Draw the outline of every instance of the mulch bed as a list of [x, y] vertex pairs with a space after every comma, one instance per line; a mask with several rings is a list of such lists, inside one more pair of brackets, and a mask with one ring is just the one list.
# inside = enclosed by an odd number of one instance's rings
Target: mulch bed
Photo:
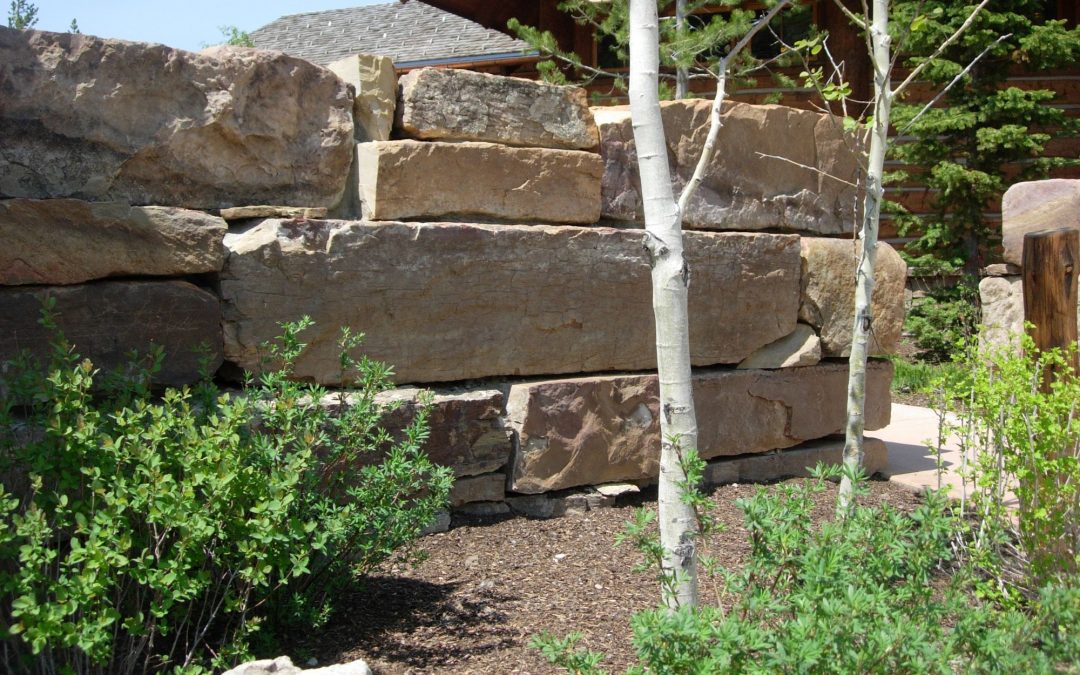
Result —
[[[537, 651], [527, 646], [532, 636], [547, 630], [561, 636], [575, 630], [585, 634], [579, 646], [607, 653], [603, 668], [619, 673], [635, 661], [629, 619], [636, 612], [658, 604], [659, 588], [652, 574], [632, 571], [641, 558], [630, 545], [614, 546], [614, 539], [632, 515], [632, 506], [656, 509], [655, 491], [620, 499], [615, 507], [549, 520], [475, 518], [458, 522], [449, 532], [427, 536], [418, 545], [430, 557], [416, 567], [388, 562], [363, 588], [344, 600], [332, 624], [292, 645], [291, 654], [300, 664], [311, 654], [322, 665], [364, 658], [376, 673], [550, 673], [555, 671]], [[714, 514], [725, 526], [710, 544], [710, 553], [731, 569], [743, 564], [750, 550], [735, 499], [750, 497], [760, 486], [743, 484], [718, 487], [712, 496], [717, 506]], [[872, 481], [866, 504], [888, 503], [903, 509], [913, 509], [919, 499], [888, 482]], [[820, 496], [815, 519], [830, 519], [835, 511], [835, 485]], [[702, 598], [710, 597], [710, 588], [702, 587]]]

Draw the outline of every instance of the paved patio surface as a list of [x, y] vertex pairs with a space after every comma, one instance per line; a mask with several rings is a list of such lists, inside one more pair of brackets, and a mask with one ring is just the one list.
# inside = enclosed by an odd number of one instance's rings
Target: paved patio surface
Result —
[[964, 460], [955, 442], [946, 442], [941, 458], [943, 471], [939, 475], [938, 458], [931, 446], [937, 442], [939, 427], [938, 413], [932, 409], [902, 404], [892, 404], [890, 425], [880, 430], [867, 432], [867, 435], [884, 440], [888, 447], [888, 464], [885, 472], [891, 481], [917, 492], [950, 485], [950, 496], [958, 498], [962, 497], [961, 481], [957, 472]]

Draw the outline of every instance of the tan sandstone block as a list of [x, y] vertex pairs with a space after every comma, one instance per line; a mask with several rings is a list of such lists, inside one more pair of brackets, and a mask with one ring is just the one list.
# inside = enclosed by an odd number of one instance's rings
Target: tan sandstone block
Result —
[[0, 200], [0, 285], [38, 284], [71, 284], [113, 276], [179, 276], [219, 272], [224, 264], [225, 252], [223, 240], [228, 227], [223, 219], [202, 212], [170, 207], [134, 207], [119, 203], [94, 203], [71, 199], [36, 200], [28, 199]]
[[354, 54], [329, 64], [327, 68], [348, 84], [353, 85], [355, 92], [353, 113], [355, 126], [355, 137], [358, 142], [389, 140], [395, 114], [398, 85], [393, 62], [389, 57], [366, 54]]
[[[799, 318], [816, 329], [821, 340], [822, 354], [827, 357], [849, 356], [854, 319], [854, 303], [858, 257], [861, 253], [861, 242], [849, 239], [834, 239], [803, 237], [801, 241], [803, 278]], [[873, 323], [868, 348], [871, 355], [880, 355], [894, 352], [899, 341], [905, 316], [904, 294], [906, 286], [907, 269], [902, 257], [889, 245], [879, 241], [875, 258], [875, 281], [871, 301]]]
[[581, 151], [532, 148], [516, 148], [489, 143], [473, 142], [451, 143], [404, 140], [358, 144], [357, 149], [359, 191], [364, 218], [374, 220], [451, 218], [456, 220], [479, 217], [507, 221], [594, 224], [600, 216], [600, 182], [603, 166], [598, 155]]
[[[512, 464], [510, 490], [523, 493], [535, 493], [606, 482], [643, 480], [657, 476], [660, 443], [658, 385], [654, 375], [588, 377], [513, 385], [507, 400], [507, 415], [519, 438]], [[809, 367], [778, 370], [710, 370], [693, 374], [694, 399], [699, 429], [698, 452], [704, 459], [767, 452], [842, 432], [846, 421], [847, 365], [824, 363]], [[880, 429], [889, 422], [892, 367], [889, 362], [873, 361], [868, 364], [866, 430]]]
[[[841, 437], [810, 442], [773, 453], [727, 458], [708, 463], [704, 472], [704, 482], [709, 485], [720, 485], [738, 482], [765, 482], [790, 477], [804, 477], [810, 475], [810, 470], [821, 464], [828, 466], [841, 465], [843, 460], [844, 441]], [[888, 450], [885, 442], [877, 438], [864, 437], [863, 471], [868, 476], [884, 471], [888, 462]]]
[[400, 86], [401, 96], [396, 125], [404, 136], [423, 140], [482, 141], [518, 146], [590, 150], [598, 145], [598, 135], [593, 116], [588, 107], [586, 91], [578, 87], [554, 85], [534, 80], [500, 76], [458, 69], [426, 68], [412, 71], [401, 78]]
[[[755, 105], [728, 102], [723, 109], [723, 126], [704, 179], [684, 214], [684, 227], [700, 229], [748, 230], [779, 229], [816, 234], [837, 234], [851, 232], [855, 213], [858, 160], [853, 138], [843, 132], [840, 118], [778, 105]], [[644, 223], [633, 130], [627, 106], [593, 109], [600, 133], [604, 163], [602, 216], [611, 220]], [[711, 100], [695, 99], [662, 103], [662, 114], [674, 190], [679, 193], [692, 176], [708, 133]]]
[[[329, 385], [340, 382], [335, 342], [340, 325], [366, 333], [365, 352], [394, 366], [398, 383], [453, 381], [485, 377], [650, 369], [656, 365], [649, 265], [639, 231], [594, 227], [267, 220], [245, 232], [226, 236], [229, 257], [221, 277], [227, 357], [248, 370], [260, 367], [260, 344], [280, 334], [279, 323], [309, 314], [317, 323], [303, 339], [309, 345], [296, 361], [296, 375]], [[694, 365], [734, 363], [794, 330], [798, 305], [799, 252], [797, 236], [741, 233], [687, 233], [687, 254], [693, 280], [690, 288], [691, 346]]]

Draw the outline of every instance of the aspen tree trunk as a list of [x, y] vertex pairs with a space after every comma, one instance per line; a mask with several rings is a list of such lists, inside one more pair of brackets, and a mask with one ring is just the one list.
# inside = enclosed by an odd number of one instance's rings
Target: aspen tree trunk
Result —
[[[874, 99], [873, 122], [868, 160], [862, 226], [859, 235], [862, 245], [857, 273], [854, 320], [849, 360], [848, 401], [843, 460], [846, 474], [854, 472], [862, 466], [863, 456], [866, 369], [869, 337], [873, 327], [871, 300], [874, 283], [874, 268], [881, 203], [883, 196], [882, 178], [893, 95], [891, 88], [890, 38], [887, 30], [888, 20], [888, 0], [873, 0], [873, 14], [869, 29], [871, 48], [871, 65], [874, 76]], [[841, 481], [838, 509], [843, 514], [850, 509], [853, 499], [853, 483], [845, 474]]]
[[684, 260], [680, 213], [673, 194], [658, 96], [659, 46], [658, 18], [655, 0], [630, 0], [630, 78], [629, 91], [632, 121], [639, 165], [646, 227], [645, 246], [650, 258], [659, 379], [661, 447], [658, 506], [661, 543], [664, 550], [663, 572], [676, 579], [676, 591], [664, 600], [669, 607], [696, 606], [698, 599], [695, 544], [696, 514], [682, 499], [682, 488], [685, 478], [680, 457], [684, 449], [696, 449], [698, 433], [692, 396], [688, 319], [689, 270]]

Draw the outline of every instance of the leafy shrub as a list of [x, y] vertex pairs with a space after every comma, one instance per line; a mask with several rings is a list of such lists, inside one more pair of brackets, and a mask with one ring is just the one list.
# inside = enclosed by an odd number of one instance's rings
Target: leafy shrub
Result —
[[957, 344], [976, 334], [981, 317], [977, 280], [972, 277], [966, 277], [953, 287], [935, 288], [928, 292], [927, 296], [915, 302], [908, 315], [905, 327], [912, 335], [916, 344], [923, 352], [923, 358], [936, 362], [952, 360]]
[[[160, 352], [116, 377], [102, 377], [63, 340], [46, 313], [45, 322], [56, 334], [48, 367], [42, 371], [26, 356], [5, 365], [0, 390], [0, 585], [0, 643], [9, 672], [75, 672], [194, 671], [222, 666], [247, 653], [246, 642], [266, 615], [278, 620], [301, 607], [311, 616], [325, 615], [336, 584], [359, 575], [414, 538], [446, 500], [450, 479], [447, 471], [433, 466], [419, 448], [426, 435], [426, 416], [421, 413], [397, 443], [381, 430], [373, 396], [388, 383], [387, 367], [347, 356], [359, 339], [343, 330], [341, 367], [358, 373], [349, 406], [321, 406], [326, 393], [320, 387], [289, 381], [293, 361], [303, 348], [297, 335], [311, 322], [288, 324], [271, 354], [282, 366], [249, 382], [242, 393], [219, 393], [209, 382], [152, 396], [148, 377], [163, 360]], [[387, 447], [385, 461], [357, 469], [359, 455]]]
[[[739, 501], [750, 535], [751, 557], [744, 570], [720, 572], [716, 579], [719, 604], [673, 611], [661, 608], [636, 614], [632, 623], [639, 664], [628, 669], [632, 673], [733, 673], [1056, 672], [1080, 658], [1080, 638], [1072, 628], [1080, 608], [1080, 590], [1049, 585], [1028, 607], [1003, 609], [972, 594], [971, 576], [954, 566], [954, 541], [967, 526], [955, 517], [943, 495], [933, 494], [911, 514], [889, 508], [855, 505], [846, 517], [813, 526], [814, 494], [824, 490], [824, 478], [830, 471], [809, 482], [785, 485], [772, 495], [763, 488], [753, 498]], [[603, 654], [574, 649], [575, 635], [561, 640], [547, 634], [534, 641], [551, 662], [574, 673], [598, 673]]]
[[1028, 557], [1035, 579], [1045, 581], [1075, 575], [1080, 567], [1080, 413], [1076, 408], [1080, 397], [1080, 385], [1065, 353], [1055, 350], [1038, 353], [1029, 334], [1018, 336], [1019, 351], [1011, 344], [1004, 346], [980, 345], [974, 340], [962, 354], [961, 367], [953, 376], [939, 380], [945, 402], [959, 405], [956, 417], [945, 417], [945, 433], [954, 435], [969, 458], [965, 477], [970, 499], [963, 504], [985, 522], [997, 525], [974, 543], [979, 548], [996, 545], [988, 535], [1013, 529], [1013, 515], [1008, 506], [1008, 493], [1014, 493], [1019, 505], [1019, 540]]

